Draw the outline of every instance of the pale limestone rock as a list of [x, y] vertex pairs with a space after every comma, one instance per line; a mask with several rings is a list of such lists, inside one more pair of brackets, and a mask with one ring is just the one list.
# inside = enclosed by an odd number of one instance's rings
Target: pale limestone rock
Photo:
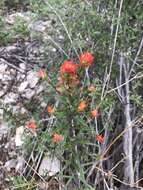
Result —
[[18, 95], [12, 92], [8, 94], [7, 94], [4, 99], [4, 103], [7, 104], [13, 103], [16, 102], [16, 101], [18, 97]]
[[56, 157], [46, 156], [45, 156], [42, 161], [38, 171], [39, 175], [44, 176], [46, 174], [50, 175], [48, 176], [52, 176], [54, 175], [60, 171], [60, 159], [59, 161]]
[[8, 160], [5, 164], [4, 166], [8, 172], [9, 171], [12, 169], [15, 169], [17, 162], [17, 160], [15, 159], [10, 159], [12, 160]]
[[15, 168], [16, 172], [22, 172], [22, 170], [23, 170], [25, 165], [25, 161], [23, 157], [24, 156], [19, 156], [17, 159], [17, 164]]
[[36, 72], [32, 71], [29, 71], [27, 77], [27, 81], [29, 84], [30, 88], [34, 88], [38, 82], [39, 79]]
[[26, 67], [25, 63], [22, 63], [18, 66], [23, 70], [27, 69], [26, 68]]
[[25, 91], [25, 95], [24, 96], [28, 99], [30, 99], [34, 96], [35, 92], [35, 91], [30, 89], [26, 89]]
[[15, 142], [16, 146], [22, 146], [23, 143], [22, 136], [23, 138], [24, 128], [22, 125], [20, 128], [19, 126], [16, 130]]
[[22, 82], [18, 88], [18, 92], [23, 92], [26, 88], [28, 86], [28, 82], [27, 81], [23, 81], [25, 82]]
[[51, 25], [51, 21], [45, 21], [39, 20], [37, 21], [36, 21], [32, 23], [29, 24], [28, 28], [33, 31], [38, 32], [44, 32], [48, 26], [48, 29]]

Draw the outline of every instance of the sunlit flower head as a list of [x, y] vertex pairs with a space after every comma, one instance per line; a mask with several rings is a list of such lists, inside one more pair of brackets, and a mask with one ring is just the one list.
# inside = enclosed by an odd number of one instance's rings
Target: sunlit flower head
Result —
[[87, 106], [87, 102], [84, 100], [80, 102], [78, 106], [77, 111], [80, 112], [84, 110], [85, 110], [85, 109]]
[[80, 66], [85, 66], [85, 67], [89, 66], [93, 63], [94, 59], [94, 56], [89, 52], [85, 52], [81, 54], [79, 58], [80, 62]]
[[47, 111], [49, 114], [53, 114], [55, 112], [55, 108], [53, 106], [49, 106], [47, 107]]
[[96, 140], [101, 143], [105, 142], [104, 141], [104, 139], [103, 135], [96, 135]]
[[54, 133], [52, 137], [52, 141], [53, 143], [57, 143], [63, 141], [64, 137], [63, 139], [63, 136], [57, 133]]
[[65, 60], [61, 66], [60, 69], [61, 74], [76, 74], [77, 68], [78, 68], [77, 64], [76, 64], [69, 60]]
[[98, 116], [98, 109], [97, 108], [91, 111], [91, 115], [94, 119], [95, 118]]
[[26, 125], [27, 128], [32, 129], [36, 129], [37, 127], [37, 126], [34, 120], [33, 121], [29, 121]]

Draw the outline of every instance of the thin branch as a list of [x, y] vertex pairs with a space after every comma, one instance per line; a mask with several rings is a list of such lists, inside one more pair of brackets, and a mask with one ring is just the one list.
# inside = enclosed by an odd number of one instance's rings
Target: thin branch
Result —
[[129, 78], [131, 74], [136, 63], [139, 55], [142, 49], [143, 45], [143, 37], [142, 37], [138, 50], [135, 58], [132, 65], [129, 73]]
[[114, 58], [116, 46], [117, 39], [119, 28], [121, 13], [121, 12], [123, 4], [123, 0], [121, 0], [120, 2], [119, 13], [118, 11], [117, 25], [115, 35], [114, 41], [112, 54], [110, 66], [107, 80], [107, 90], [109, 85], [110, 79], [112, 68]]

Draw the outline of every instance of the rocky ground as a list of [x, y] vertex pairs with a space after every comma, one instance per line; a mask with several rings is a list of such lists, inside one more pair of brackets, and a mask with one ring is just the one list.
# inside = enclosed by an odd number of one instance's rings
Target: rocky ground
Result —
[[[12, 126], [7, 123], [3, 119], [4, 109], [10, 109], [14, 115], [15, 114], [20, 112], [24, 115], [27, 111], [23, 105], [26, 100], [31, 100], [33, 96], [37, 96], [43, 90], [43, 86], [39, 84], [39, 79], [32, 63], [34, 60], [28, 57], [30, 56], [24, 57], [28, 47], [30, 48], [28, 43], [24, 44], [14, 44], [10, 46], [4, 47], [1, 49], [0, 62], [0, 84], [1, 92], [0, 90], [1, 109], [1, 113], [0, 136], [0, 150], [2, 157], [0, 158], [1, 170], [1, 174], [0, 179], [1, 187], [2, 189], [3, 179], [5, 182], [8, 180], [5, 176], [7, 172], [18, 171], [19, 163], [21, 168], [23, 164], [22, 159], [19, 155], [19, 151], [17, 149], [17, 144], [19, 147], [19, 142], [16, 142], [16, 130], [11, 136], [11, 130]], [[27, 61], [24, 60], [27, 59]]]
[[[5, 110], [9, 111], [14, 115], [21, 113], [24, 117], [28, 117], [28, 111], [25, 106], [26, 102], [36, 101], [40, 102], [40, 107], [45, 107], [46, 104], [42, 98], [42, 94], [46, 88], [46, 84], [40, 82], [37, 72], [40, 68], [44, 68], [48, 67], [44, 65], [44, 45], [38, 40], [27, 40], [19, 39], [14, 42], [0, 47], [0, 154], [1, 152], [0, 161], [0, 190], [6, 190], [13, 189], [10, 186], [10, 181], [9, 177], [15, 176], [23, 171], [25, 167], [25, 161], [23, 156], [23, 151], [21, 148], [22, 143], [21, 136], [24, 130], [22, 126], [13, 126], [9, 121], [8, 115], [5, 115]], [[32, 21], [28, 13], [14, 13], [9, 15], [5, 18], [8, 27], [14, 24], [16, 21], [17, 16], [25, 19], [28, 24], [31, 36], [33, 31], [40, 34], [43, 38], [47, 38], [47, 33], [45, 33], [47, 27], [49, 32], [52, 27], [52, 22], [48, 20], [44, 21], [40, 20]], [[49, 160], [51, 159], [47, 157], [43, 159], [43, 160], [39, 169], [39, 175], [41, 175], [45, 166], [45, 164], [49, 166], [53, 161]], [[59, 169], [59, 162], [55, 157], [54, 164], [57, 164], [55, 169], [55, 165], [52, 171], [56, 173]], [[57, 56], [57, 49], [53, 47], [50, 48], [50, 53], [52, 53], [52, 57]], [[39, 189], [46, 189], [45, 184], [39, 182]], [[62, 36], [59, 35], [59, 40], [62, 40]], [[49, 190], [49, 183], [48, 188]]]

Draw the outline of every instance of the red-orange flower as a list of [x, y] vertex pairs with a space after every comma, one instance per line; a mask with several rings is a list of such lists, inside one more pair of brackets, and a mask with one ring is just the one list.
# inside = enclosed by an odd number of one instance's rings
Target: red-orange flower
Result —
[[48, 106], [47, 108], [47, 112], [50, 114], [54, 113], [55, 112], [55, 108], [52, 106]]
[[87, 106], [87, 104], [85, 100], [84, 100], [80, 102], [78, 106], [77, 111], [80, 112], [84, 110]]
[[61, 74], [66, 74], [64, 73], [69, 74], [76, 74], [77, 68], [78, 68], [77, 64], [76, 64], [69, 60], [65, 60], [61, 66], [60, 69]]
[[54, 133], [52, 138], [52, 142], [57, 143], [63, 141], [64, 137], [63, 139], [63, 136], [57, 133]]
[[47, 75], [45, 70], [44, 69], [40, 69], [37, 73], [38, 77], [44, 79]]
[[101, 143], [105, 142], [104, 141], [104, 137], [101, 135], [96, 135], [96, 140], [100, 142]]
[[85, 52], [81, 54], [79, 60], [80, 60], [80, 64], [81, 66], [85, 66], [85, 67], [89, 66], [93, 63], [94, 59], [94, 56], [89, 52]]
[[35, 122], [36, 121], [29, 121], [27, 125], [26, 126], [27, 128], [32, 129], [36, 129], [37, 127], [37, 126]]
[[95, 118], [98, 116], [98, 109], [97, 108], [91, 111], [91, 116]]

